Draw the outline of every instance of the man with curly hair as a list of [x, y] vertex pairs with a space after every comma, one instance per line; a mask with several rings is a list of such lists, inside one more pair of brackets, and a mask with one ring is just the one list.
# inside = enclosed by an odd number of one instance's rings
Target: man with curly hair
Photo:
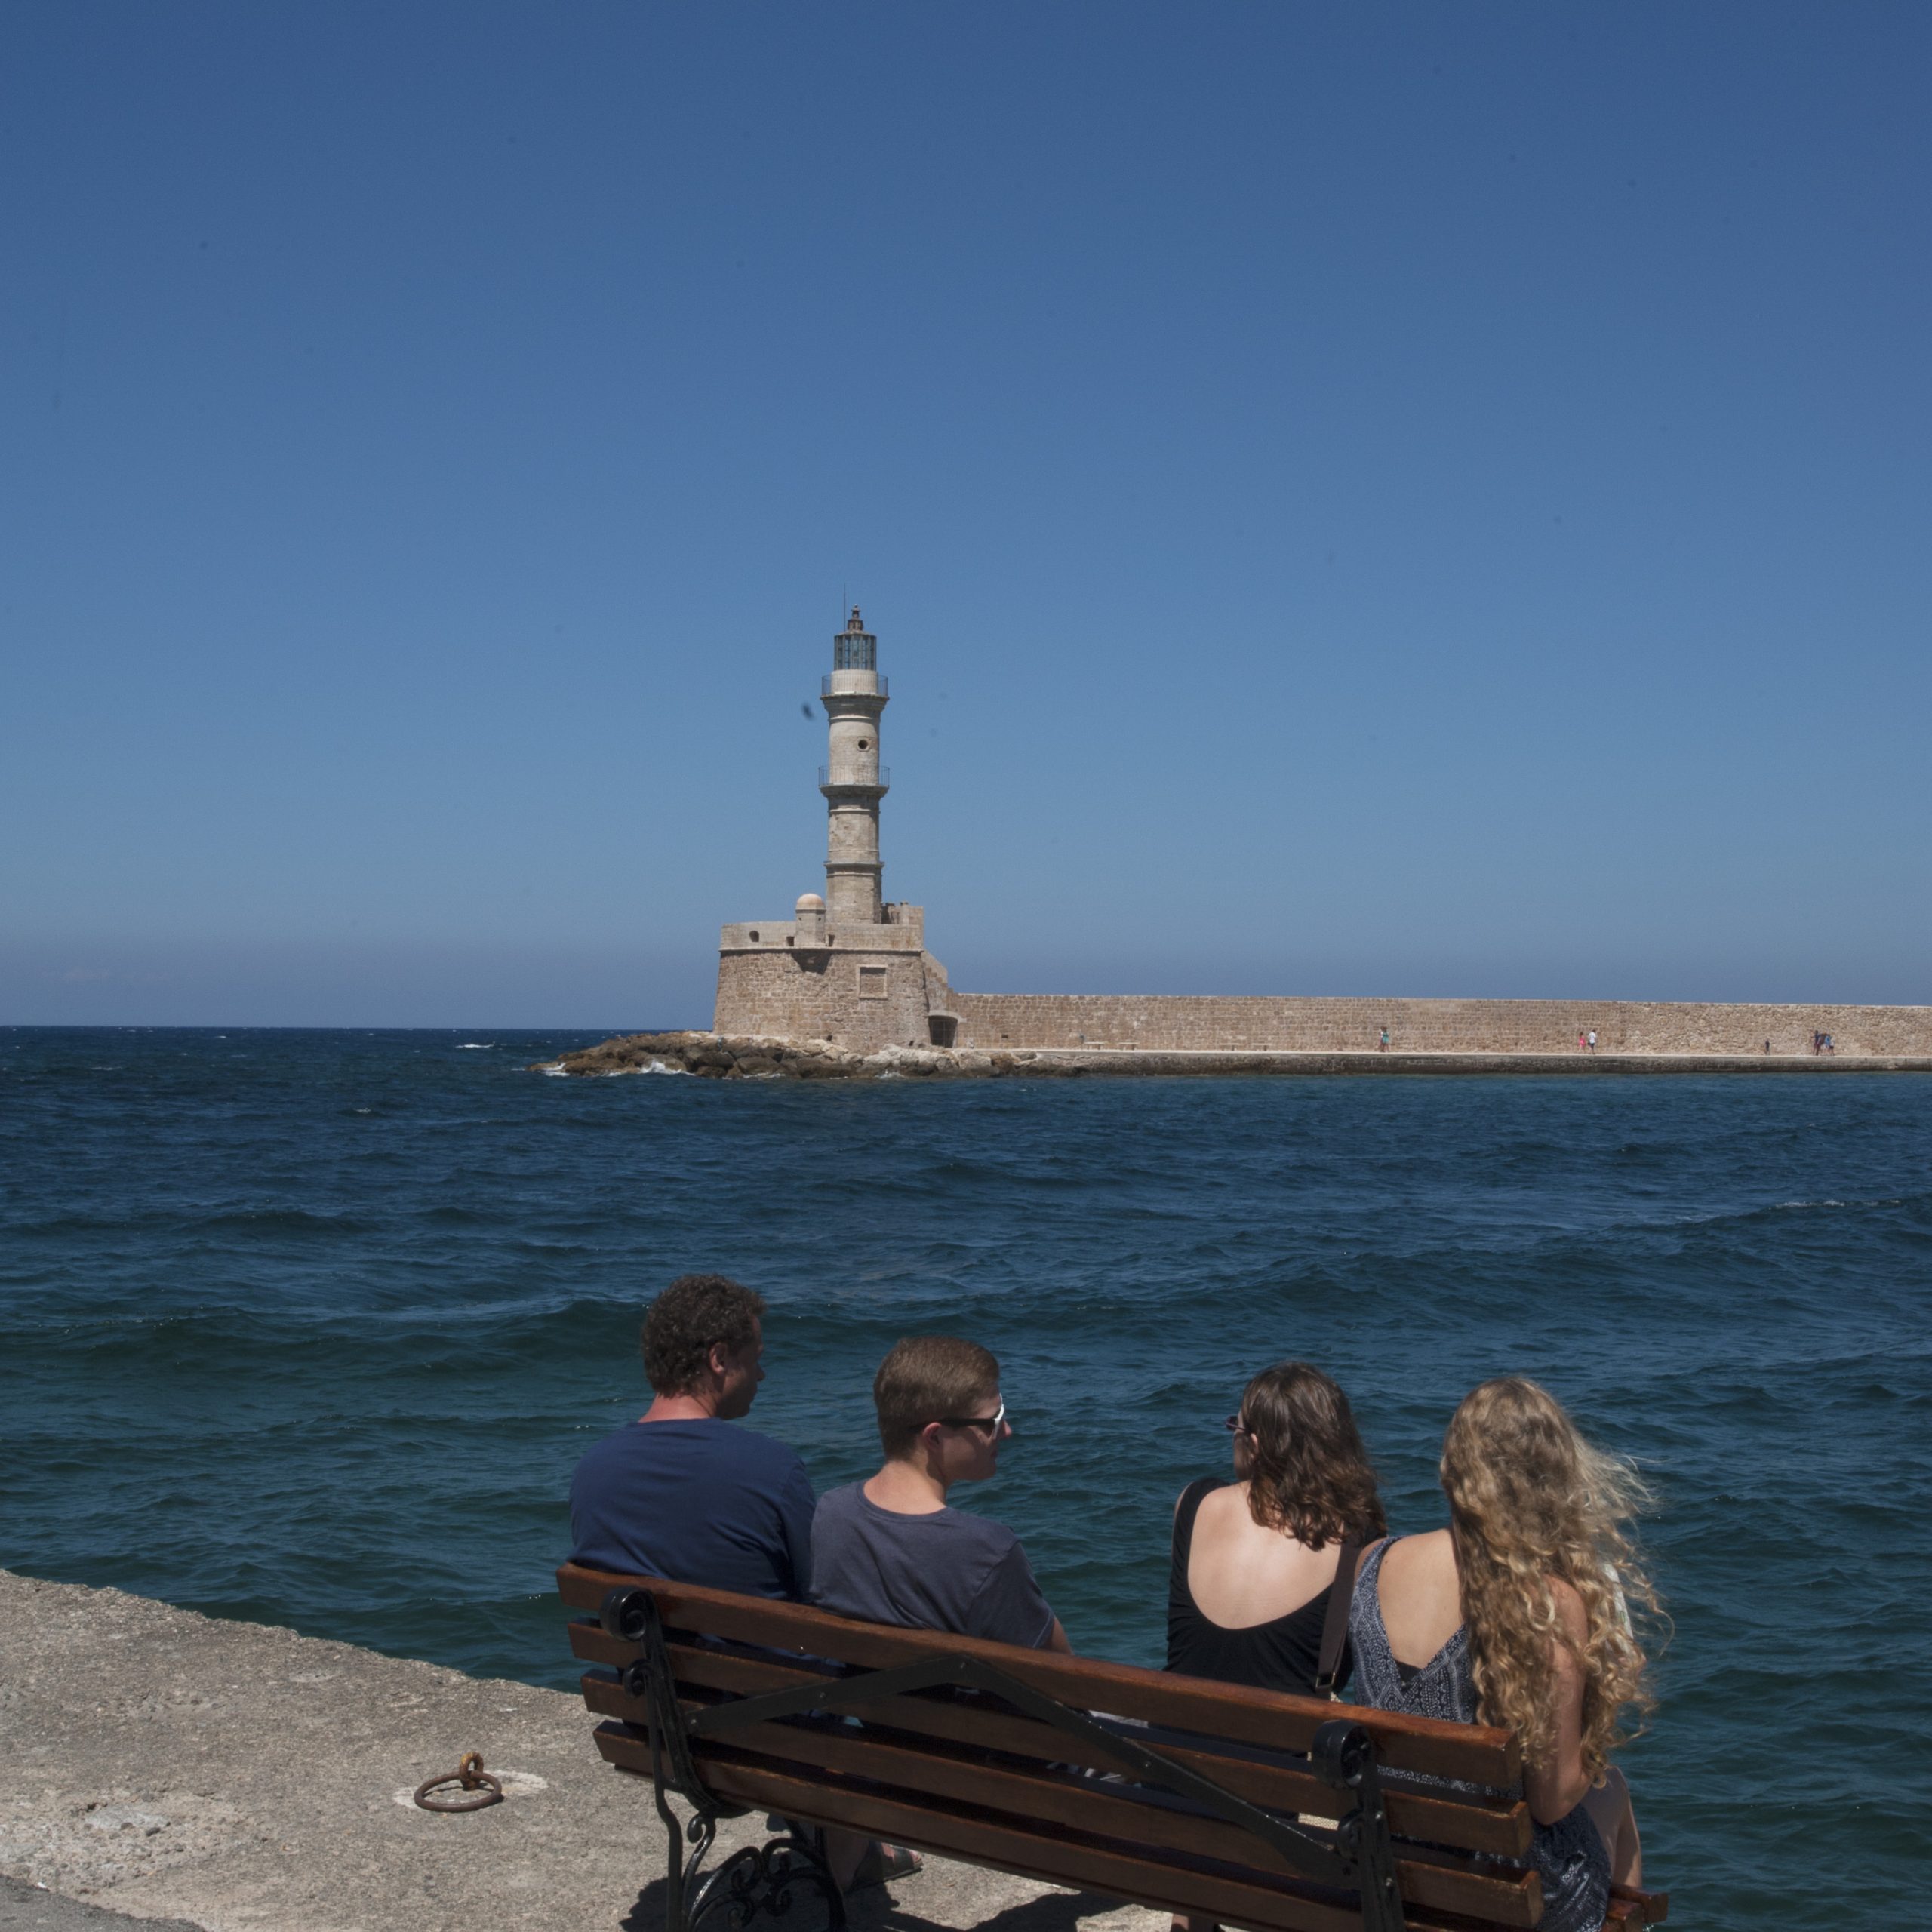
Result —
[[691, 1275], [678, 1278], [651, 1303], [643, 1325], [641, 1348], [654, 1398], [644, 1415], [595, 1445], [578, 1464], [569, 1493], [574, 1561], [590, 1567], [774, 1598], [803, 1600], [809, 1595], [814, 1494], [800, 1457], [786, 1445], [739, 1426], [762, 1379], [762, 1298], [721, 1275]]

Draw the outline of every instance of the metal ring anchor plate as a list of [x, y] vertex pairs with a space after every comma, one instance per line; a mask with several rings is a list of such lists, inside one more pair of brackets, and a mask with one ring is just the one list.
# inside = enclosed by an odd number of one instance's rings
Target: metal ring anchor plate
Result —
[[[439, 1812], [465, 1812], [478, 1810], [502, 1801], [503, 1795], [500, 1781], [485, 1771], [480, 1753], [472, 1752], [464, 1754], [456, 1771], [426, 1780], [414, 1792], [414, 1803], [423, 1810]], [[435, 1795], [448, 1786], [458, 1786], [463, 1795]]]

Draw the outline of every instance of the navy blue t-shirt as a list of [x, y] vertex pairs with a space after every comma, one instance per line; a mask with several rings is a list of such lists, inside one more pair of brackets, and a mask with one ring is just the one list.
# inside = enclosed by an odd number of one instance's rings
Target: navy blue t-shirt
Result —
[[1055, 1622], [1014, 1532], [992, 1519], [948, 1506], [931, 1513], [908, 1514], [884, 1509], [865, 1495], [863, 1484], [856, 1484], [828, 1491], [818, 1506], [813, 1531], [816, 1603], [841, 1615], [889, 1624], [971, 1635], [1027, 1647], [1046, 1647]]
[[593, 1447], [579, 1463], [569, 1493], [574, 1561], [586, 1566], [773, 1598], [804, 1600], [810, 1590], [813, 1492], [801, 1460], [789, 1447], [729, 1422], [704, 1419], [628, 1424]]

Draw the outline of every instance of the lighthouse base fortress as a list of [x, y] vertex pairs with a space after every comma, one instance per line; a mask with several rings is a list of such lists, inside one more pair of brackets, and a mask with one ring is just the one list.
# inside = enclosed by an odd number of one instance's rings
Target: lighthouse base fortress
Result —
[[718, 1075], [1278, 1071], [1650, 1071], [1932, 1069], [1932, 1008], [1481, 999], [1004, 995], [959, 992], [925, 943], [923, 909], [883, 899], [879, 807], [890, 783], [880, 742], [888, 685], [877, 669], [877, 644], [854, 607], [821, 689], [830, 740], [820, 786], [829, 813], [826, 893], [802, 895], [791, 918], [728, 924], [722, 929], [713, 1033], [631, 1035], [558, 1062], [563, 1071], [590, 1073], [655, 1068]]

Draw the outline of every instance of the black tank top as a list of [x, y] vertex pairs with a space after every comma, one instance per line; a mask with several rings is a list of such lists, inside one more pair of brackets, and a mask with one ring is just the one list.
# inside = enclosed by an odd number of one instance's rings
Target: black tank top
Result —
[[[1323, 1631], [1332, 1584], [1293, 1611], [1269, 1622], [1241, 1629], [1228, 1629], [1211, 1622], [1197, 1606], [1187, 1583], [1193, 1527], [1201, 1500], [1222, 1484], [1212, 1478], [1199, 1480], [1183, 1492], [1174, 1520], [1168, 1606], [1167, 1668], [1171, 1672], [1294, 1694], [1315, 1695]], [[1346, 1647], [1337, 1681], [1346, 1681], [1352, 1661]]]

